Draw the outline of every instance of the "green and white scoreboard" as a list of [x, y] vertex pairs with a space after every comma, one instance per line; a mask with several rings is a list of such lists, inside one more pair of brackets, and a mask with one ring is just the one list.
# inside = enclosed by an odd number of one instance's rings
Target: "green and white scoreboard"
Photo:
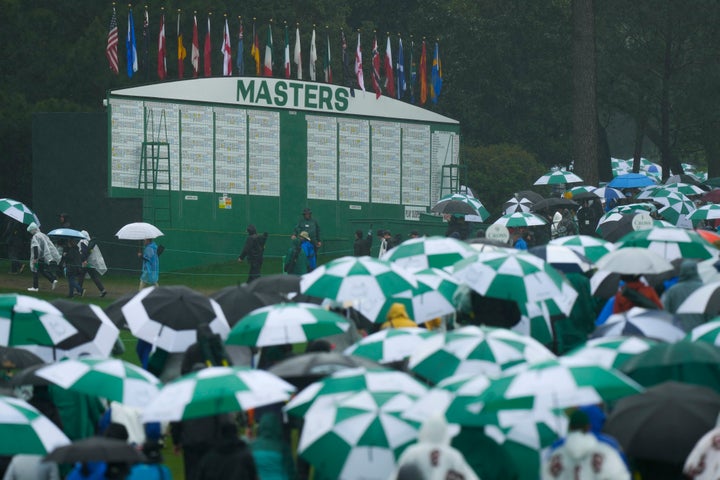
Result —
[[354, 229], [388, 228], [399, 233], [416, 228], [446, 187], [443, 166], [459, 164], [459, 122], [405, 102], [341, 86], [304, 81], [253, 77], [224, 77], [175, 81], [110, 91], [107, 100], [109, 123], [109, 192], [111, 197], [141, 197], [144, 203], [144, 221], [157, 223], [165, 233], [166, 252], [183, 252], [177, 255], [164, 255], [165, 265], [172, 268], [209, 263], [235, 257], [243, 244], [246, 226], [250, 223], [271, 234], [267, 255], [283, 255], [287, 249], [288, 238], [306, 206], [311, 208], [320, 225], [326, 253], [349, 253]]

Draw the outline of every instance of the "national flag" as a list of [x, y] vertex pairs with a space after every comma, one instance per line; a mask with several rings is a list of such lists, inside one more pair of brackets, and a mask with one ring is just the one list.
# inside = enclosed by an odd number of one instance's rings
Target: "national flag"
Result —
[[177, 22], [177, 43], [178, 47], [177, 49], [178, 71], [178, 78], [181, 79], [184, 77], [184, 60], [186, 57], [187, 52], [183, 44], [183, 36], [181, 32], [180, 25], [180, 14], [178, 11]]
[[402, 38], [399, 38], [399, 45], [398, 52], [396, 73], [397, 83], [397, 98], [400, 99], [402, 98], [406, 90], [406, 85], [404, 69], [404, 54], [402, 42]]
[[129, 78], [132, 78], [134, 72], [138, 72], [138, 64], [135, 31], [132, 10], [130, 8], [128, 15], [128, 28], [126, 40], [127, 73]]
[[323, 64], [324, 74], [324, 78], [326, 83], [333, 83], [331, 59], [330, 37], [328, 32], [327, 37], [327, 46]]
[[223, 36], [223, 41], [221, 49], [221, 53], [223, 54], [223, 76], [232, 76], [232, 68], [231, 47], [229, 29], [227, 18], [225, 18], [225, 26]]
[[372, 80], [373, 88], [376, 94], [376, 99], [380, 98], [382, 91], [380, 85], [380, 61], [377, 40], [376, 36], [373, 41], [372, 54]]
[[211, 51], [210, 18], [208, 15], [207, 24], [207, 30], [204, 42], [204, 49], [203, 53], [204, 61], [204, 77], [212, 77], [211, 58]]
[[311, 81], [316, 81], [316, 64], [317, 60], [316, 39], [316, 34], [315, 29], [313, 29], [311, 39], [309, 58], [309, 74]]
[[260, 61], [259, 42], [256, 30], [255, 22], [253, 22], [253, 37], [251, 49], [251, 57], [254, 59], [256, 75], [259, 76], [261, 75]]
[[293, 56], [293, 60], [297, 67], [297, 79], [302, 80], [302, 64], [301, 51], [300, 36], [299, 27], [296, 27], [296, 35]]
[[149, 75], [149, 18], [147, 6], [146, 5], [144, 12], [143, 28], [142, 32], [143, 38], [142, 46], [143, 50], [142, 54], [142, 58], [140, 62], [140, 70], [144, 73], [146, 81], [148, 79]]
[[420, 62], [419, 69], [420, 95], [420, 105], [424, 105], [427, 100], [428, 89], [427, 80], [427, 58], [426, 43], [423, 39], [422, 45]]
[[166, 38], [165, 33], [164, 12], [161, 16], [159, 32], [158, 37], [158, 57], [157, 70], [158, 76], [160, 80], [164, 80], [167, 74], [166, 55]]
[[285, 24], [285, 35], [284, 58], [284, 68], [285, 78], [290, 78], [291, 74], [290, 56], [289, 37], [288, 28]]
[[343, 84], [349, 87], [351, 96], [355, 97], [353, 77], [350, 72], [349, 61], [349, 56], [347, 52], [347, 43], [346, 38], [343, 31], [341, 30], [342, 61], [343, 67]]
[[107, 38], [106, 55], [109, 63], [109, 67], [115, 74], [119, 74], [118, 51], [118, 24], [115, 6], [113, 9]]
[[238, 50], [237, 53], [236, 65], [238, 69], [238, 75], [241, 76], [245, 75], [244, 66], [244, 57], [243, 59], [244, 51], [244, 29], [243, 24], [241, 18], [239, 18]]
[[273, 48], [273, 44], [271, 28], [271, 24], [269, 23], [267, 33], [267, 39], [265, 48], [265, 52], [263, 70], [263, 76], [269, 77], [273, 76], [273, 58], [272, 52]]
[[395, 96], [395, 84], [393, 66], [390, 38], [388, 35], [387, 41], [386, 52], [384, 64], [385, 76], [385, 88], [388, 96], [393, 97]]
[[410, 73], [410, 83], [409, 87], [410, 93], [410, 100], [412, 104], [416, 104], [415, 89], [417, 78], [417, 66], [414, 57], [414, 41], [411, 41], [410, 60], [410, 64], [411, 68]]
[[354, 70], [357, 78], [358, 86], [365, 92], [364, 79], [364, 74], [362, 64], [362, 56], [360, 38], [360, 33], [358, 33], [358, 39], [356, 53]]
[[199, 40], [197, 18], [195, 14], [193, 17], [193, 31], [191, 53], [191, 62], [193, 69], [193, 78], [197, 78], [199, 73]]
[[433, 103], [437, 103], [442, 87], [442, 70], [441, 61], [439, 55], [439, 46], [436, 41], [435, 46], [431, 74], [430, 97]]

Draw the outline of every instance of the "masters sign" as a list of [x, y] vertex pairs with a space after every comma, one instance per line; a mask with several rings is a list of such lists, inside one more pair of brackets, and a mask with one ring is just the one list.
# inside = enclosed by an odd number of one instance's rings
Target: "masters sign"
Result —
[[274, 86], [270, 85], [268, 81], [259, 79], [239, 79], [237, 83], [237, 93], [236, 102], [246, 102], [261, 106], [306, 109], [317, 109], [325, 111], [331, 111], [344, 112], [348, 110], [349, 100], [349, 91], [341, 88], [333, 88], [328, 85], [304, 82], [296, 82], [279, 80], [274, 82]]

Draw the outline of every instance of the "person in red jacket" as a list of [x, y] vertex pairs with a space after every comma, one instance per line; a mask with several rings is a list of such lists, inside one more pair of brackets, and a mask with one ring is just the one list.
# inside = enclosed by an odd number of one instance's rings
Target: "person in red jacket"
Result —
[[639, 307], [649, 309], [663, 309], [663, 305], [655, 289], [641, 281], [639, 275], [621, 275], [621, 281], [625, 283], [622, 288], [616, 293], [613, 309], [613, 313], [622, 313], [634, 307]]

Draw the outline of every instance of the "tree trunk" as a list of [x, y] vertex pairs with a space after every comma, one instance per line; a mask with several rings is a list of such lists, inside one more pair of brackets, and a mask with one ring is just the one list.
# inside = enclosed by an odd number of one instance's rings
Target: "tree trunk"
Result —
[[583, 179], [586, 184], [597, 185], [598, 181], [599, 148], [598, 139], [598, 123], [596, 97], [596, 84], [597, 80], [594, 20], [594, 0], [572, 0], [573, 33], [573, 49], [572, 53], [573, 67], [573, 150], [574, 170]]

